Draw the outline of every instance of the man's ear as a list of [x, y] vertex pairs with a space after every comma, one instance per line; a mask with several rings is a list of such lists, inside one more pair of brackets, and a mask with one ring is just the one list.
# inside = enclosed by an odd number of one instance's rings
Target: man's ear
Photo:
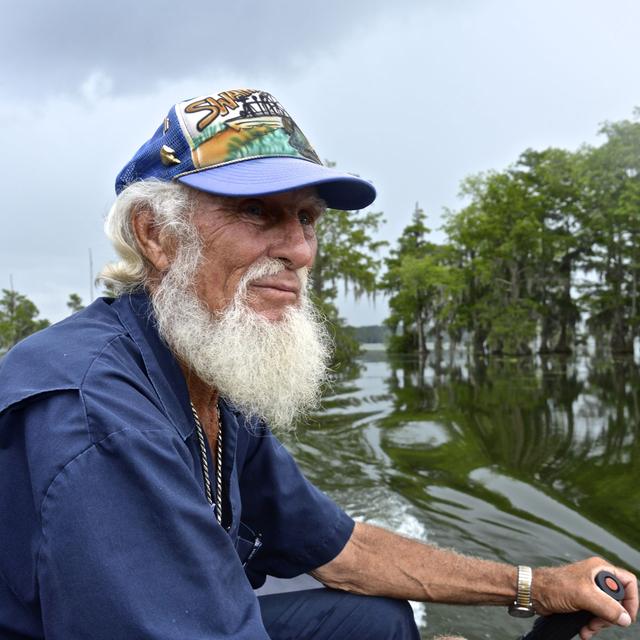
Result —
[[154, 221], [153, 215], [149, 210], [143, 209], [134, 213], [132, 226], [139, 246], [143, 254], [150, 264], [160, 273], [166, 272], [170, 264], [169, 246], [166, 237], [163, 237]]

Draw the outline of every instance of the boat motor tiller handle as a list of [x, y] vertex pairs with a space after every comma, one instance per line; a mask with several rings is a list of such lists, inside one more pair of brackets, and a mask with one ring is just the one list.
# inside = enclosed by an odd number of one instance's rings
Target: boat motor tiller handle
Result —
[[[578, 634], [581, 628], [596, 616], [586, 610], [567, 614], [557, 614], [539, 617], [534, 624], [530, 632], [521, 637], [520, 640], [569, 640]], [[618, 579], [611, 573], [607, 571], [600, 571], [594, 579], [598, 587], [608, 595], [620, 603], [624, 598], [624, 588]]]

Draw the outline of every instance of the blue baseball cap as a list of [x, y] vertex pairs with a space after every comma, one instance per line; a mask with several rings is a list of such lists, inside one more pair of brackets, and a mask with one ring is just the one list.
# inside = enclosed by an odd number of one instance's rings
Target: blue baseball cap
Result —
[[268, 195], [305, 187], [316, 186], [320, 197], [332, 208], [349, 210], [365, 208], [374, 201], [377, 192], [371, 183], [357, 176], [324, 166], [304, 135], [290, 116], [270, 93], [240, 88], [195, 98], [174, 105], [151, 139], [142, 146], [117, 176], [115, 189], [118, 194], [132, 182], [152, 178], [168, 181], [175, 180], [196, 189], [219, 195], [237, 197]]

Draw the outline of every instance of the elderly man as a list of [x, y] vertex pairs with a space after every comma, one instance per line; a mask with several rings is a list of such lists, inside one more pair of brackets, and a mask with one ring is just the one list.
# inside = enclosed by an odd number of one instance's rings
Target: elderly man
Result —
[[[368, 181], [324, 167], [293, 119], [271, 95], [250, 89], [215, 93], [176, 104], [151, 139], [142, 146], [116, 179], [117, 199], [105, 225], [121, 261], [106, 267], [101, 277], [113, 297], [102, 298], [82, 312], [22, 342], [7, 355], [0, 368], [0, 636], [7, 639], [132, 639], [418, 638], [407, 599], [454, 603], [503, 605], [521, 616], [588, 609], [598, 616], [581, 634], [584, 639], [608, 624], [628, 625], [636, 615], [638, 600], [635, 576], [598, 558], [558, 568], [527, 569], [463, 556], [354, 521], [306, 480], [270, 430], [290, 428], [295, 419], [317, 403], [328, 360], [328, 338], [306, 295], [306, 279], [317, 249], [314, 228], [325, 207], [352, 209], [367, 207], [376, 195]], [[291, 577], [309, 572], [330, 588], [257, 598], [253, 592], [268, 576]], [[628, 591], [623, 607], [594, 587], [594, 575], [603, 568], [615, 573]]]

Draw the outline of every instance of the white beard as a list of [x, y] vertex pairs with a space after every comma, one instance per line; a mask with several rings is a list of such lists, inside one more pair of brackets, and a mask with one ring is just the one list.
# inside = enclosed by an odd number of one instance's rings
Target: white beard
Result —
[[247, 286], [252, 281], [268, 275], [274, 275], [285, 269], [281, 261], [267, 258], [254, 264], [242, 278], [233, 300], [225, 310], [214, 315], [196, 296], [192, 285], [197, 268], [198, 257], [194, 250], [179, 251], [171, 267], [151, 297], [160, 334], [178, 358], [205, 383], [215, 389], [247, 417], [257, 417], [266, 421], [272, 429], [286, 430], [294, 427], [296, 420], [318, 405], [322, 385], [327, 376], [331, 347], [330, 337], [306, 293], [307, 270], [298, 271], [302, 286], [299, 305], [290, 305], [281, 321], [270, 321], [247, 306]]

